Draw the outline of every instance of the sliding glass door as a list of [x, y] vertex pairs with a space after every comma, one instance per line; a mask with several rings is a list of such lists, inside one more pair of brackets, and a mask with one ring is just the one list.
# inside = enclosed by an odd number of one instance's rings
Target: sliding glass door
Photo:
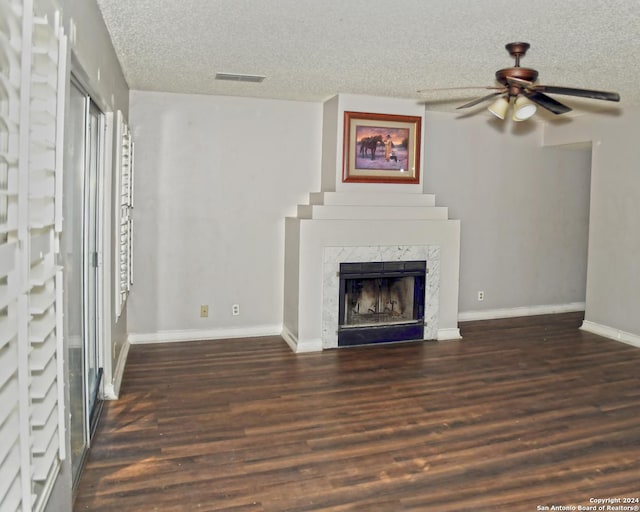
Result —
[[103, 140], [103, 115], [84, 90], [72, 80], [70, 91], [65, 141], [64, 200], [64, 226], [61, 238], [65, 281], [64, 286], [65, 337], [67, 341], [68, 354], [71, 454], [74, 484], [78, 480], [101, 403], [98, 398], [101, 373], [98, 319], [98, 255], [99, 225], [98, 220], [101, 155]]
[[97, 403], [101, 374], [99, 353], [98, 318], [98, 261], [99, 249], [98, 196], [102, 143], [101, 139], [103, 118], [102, 114], [93, 102], [89, 102], [86, 140], [85, 183], [85, 217], [84, 235], [85, 239], [84, 248], [85, 256], [84, 260], [85, 276], [84, 296], [85, 328], [85, 391], [88, 403], [88, 420], [90, 429], [94, 430], [97, 419]]

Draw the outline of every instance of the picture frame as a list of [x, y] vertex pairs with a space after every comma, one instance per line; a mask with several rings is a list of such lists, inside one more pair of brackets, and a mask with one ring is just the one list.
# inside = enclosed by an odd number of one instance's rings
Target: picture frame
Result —
[[377, 183], [395, 183], [416, 184], [420, 182], [420, 161], [422, 116], [412, 116], [344, 111], [343, 173], [342, 182]]

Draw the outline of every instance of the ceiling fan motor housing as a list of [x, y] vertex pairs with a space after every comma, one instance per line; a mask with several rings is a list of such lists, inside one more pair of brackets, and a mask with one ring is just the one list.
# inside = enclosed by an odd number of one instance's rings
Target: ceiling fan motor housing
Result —
[[530, 68], [516, 67], [512, 67], [499, 70], [495, 73], [496, 81], [509, 89], [509, 96], [516, 96], [521, 92], [522, 88], [521, 86], [507, 80], [513, 78], [526, 81], [534, 84], [538, 77], [538, 72], [535, 70]]

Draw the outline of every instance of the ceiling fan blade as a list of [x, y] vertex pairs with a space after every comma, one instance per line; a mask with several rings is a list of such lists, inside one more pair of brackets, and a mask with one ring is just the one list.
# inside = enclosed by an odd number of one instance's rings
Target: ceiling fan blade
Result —
[[618, 93], [612, 92], [563, 87], [558, 86], [536, 85], [532, 89], [536, 91], [554, 94], [559, 94], [603, 100], [612, 101], [616, 102], [620, 101], [620, 97]]
[[502, 89], [502, 87], [492, 86], [465, 86], [461, 87], [455, 87], [433, 88], [428, 88], [415, 91], [419, 93], [424, 93], [444, 91], [464, 90], [493, 89]]
[[500, 95], [505, 93], [507, 91], [504, 89], [499, 90], [501, 91], [494, 92], [490, 94], [476, 99], [472, 101], [458, 107], [456, 108], [458, 109], [462, 109], [471, 107], [483, 102]]
[[572, 110], [571, 108], [540, 92], [533, 90], [524, 89], [523, 93], [526, 97], [535, 103], [555, 114], [561, 114], [566, 113]]
[[515, 85], [523, 87], [528, 87], [526, 88], [533, 86], [533, 82], [514, 77], [507, 77], [507, 82], [512, 85]]

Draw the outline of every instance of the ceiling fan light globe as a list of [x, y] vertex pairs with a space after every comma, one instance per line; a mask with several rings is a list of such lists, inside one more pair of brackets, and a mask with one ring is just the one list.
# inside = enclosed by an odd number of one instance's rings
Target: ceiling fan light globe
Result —
[[536, 113], [537, 107], [534, 103], [524, 96], [523, 95], [519, 95], [516, 100], [514, 105], [513, 120], [514, 121], [518, 122], [526, 120], [533, 116]]
[[489, 106], [488, 109], [493, 115], [502, 120], [504, 120], [509, 106], [508, 100], [504, 97], [500, 97]]

